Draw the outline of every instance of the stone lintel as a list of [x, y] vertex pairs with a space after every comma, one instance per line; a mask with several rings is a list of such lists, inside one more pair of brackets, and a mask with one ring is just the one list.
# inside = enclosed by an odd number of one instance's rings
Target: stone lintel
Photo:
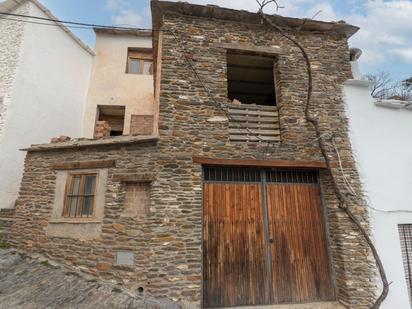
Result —
[[131, 183], [146, 182], [150, 182], [154, 181], [155, 177], [153, 174], [117, 174], [113, 175], [112, 181], [117, 182]]
[[274, 56], [285, 53], [283, 49], [278, 46], [259, 46], [250, 44], [228, 43], [216, 43], [214, 44], [217, 48], [218, 47], [233, 51], [244, 52], [250, 53], [267, 55]]
[[50, 169], [57, 170], [64, 170], [85, 169], [107, 168], [115, 167], [116, 163], [115, 160], [102, 160], [98, 161], [83, 161], [69, 162], [65, 162], [53, 163], [49, 165]]

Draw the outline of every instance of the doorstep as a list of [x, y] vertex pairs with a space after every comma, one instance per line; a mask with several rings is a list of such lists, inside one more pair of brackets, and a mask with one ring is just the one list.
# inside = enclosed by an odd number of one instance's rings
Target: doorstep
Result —
[[250, 306], [232, 307], [219, 308], [221, 309], [345, 309], [345, 306], [337, 302], [319, 302], [315, 303], [285, 304], [270, 305]]

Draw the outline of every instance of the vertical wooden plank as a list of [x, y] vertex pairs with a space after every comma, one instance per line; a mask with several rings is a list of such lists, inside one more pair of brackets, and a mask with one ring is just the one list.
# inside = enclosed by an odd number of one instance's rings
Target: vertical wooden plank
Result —
[[66, 176], [68, 177], [66, 184], [65, 190], [64, 205], [63, 213], [63, 217], [67, 217], [69, 214], [70, 198], [67, 196], [71, 193], [72, 187], [72, 179], [73, 179], [72, 175], [70, 175]]
[[80, 175], [80, 182], [79, 193], [78, 191], [79, 196], [78, 201], [76, 205], [76, 217], [82, 217], [83, 210], [84, 204], [85, 187], [86, 179], [86, 175]]
[[269, 234], [271, 239], [272, 275], [272, 289], [275, 303], [321, 301], [334, 300], [333, 286], [330, 273], [323, 214], [321, 203], [319, 186], [310, 184], [276, 184], [267, 184], [268, 215], [269, 219]]
[[268, 290], [263, 288], [266, 278], [264, 249], [262, 201], [261, 185], [248, 183], [240, 184], [204, 183], [204, 190], [204, 260], [204, 296], [203, 303], [205, 307], [223, 307], [268, 304]]

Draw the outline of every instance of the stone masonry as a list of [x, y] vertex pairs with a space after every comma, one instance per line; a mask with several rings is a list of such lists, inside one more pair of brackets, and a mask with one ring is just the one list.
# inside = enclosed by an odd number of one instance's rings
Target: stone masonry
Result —
[[[212, 8], [191, 11], [198, 6], [178, 3], [154, 18], [154, 26], [165, 29], [162, 52], [162, 67], [160, 85], [159, 142], [123, 143], [108, 145], [90, 143], [89, 146], [76, 147], [75, 142], [48, 148], [35, 147], [28, 151], [20, 194], [16, 208], [20, 220], [12, 227], [12, 243], [20, 249], [43, 254], [52, 259], [76, 266], [85, 272], [116, 281], [149, 297], [166, 297], [173, 301], [200, 307], [202, 291], [202, 166], [193, 162], [193, 156], [232, 159], [323, 160], [318, 148], [313, 127], [305, 121], [304, 110], [307, 82], [305, 63], [298, 49], [255, 16], [255, 22], [244, 23], [227, 18], [216, 19], [201, 15]], [[277, 57], [276, 66], [277, 96], [282, 142], [271, 143], [229, 143], [228, 122], [209, 122], [210, 117], [225, 117], [225, 109], [215, 102], [227, 103], [226, 50], [221, 43], [261, 46], [278, 46], [283, 50]], [[304, 45], [312, 62], [314, 86], [311, 114], [319, 119], [322, 132], [334, 133], [344, 165], [344, 171], [359, 194], [362, 190], [348, 137], [347, 124], [342, 95], [342, 85], [351, 75], [347, 37], [339, 31], [299, 31], [289, 28], [288, 32]], [[93, 240], [79, 240], [47, 236], [46, 231], [52, 211], [57, 172], [50, 167], [53, 163], [87, 161], [114, 160], [116, 165], [108, 169], [106, 198], [100, 238]], [[337, 199], [333, 192], [328, 174], [323, 170], [321, 177], [324, 204], [326, 208], [329, 244], [338, 300], [349, 308], [368, 308], [375, 296], [374, 266], [368, 247], [350, 220], [337, 207]], [[123, 216], [127, 184], [116, 175], [154, 175], [151, 183], [150, 210], [143, 216], [133, 217]], [[134, 267], [115, 266], [115, 256], [118, 249], [134, 252]], [[368, 227], [367, 209], [349, 205], [367, 229]], [[192, 72], [183, 54], [189, 54], [202, 82]], [[344, 183], [339, 169], [333, 169], [340, 185]], [[336, 161], [336, 155], [330, 147], [329, 154]], [[204, 89], [202, 83], [209, 88], [212, 98]], [[189, 9], [182, 14], [181, 6]]]
[[7, 242], [9, 239], [11, 227], [13, 225], [16, 220], [15, 213], [15, 209], [0, 209], [0, 242]]
[[[25, 25], [24, 23], [11, 21], [4, 19], [0, 20], [0, 36], [1, 40], [0, 49], [0, 141], [6, 124], [7, 109], [12, 99], [11, 97], [13, 84], [16, 74], [18, 65], [21, 46], [23, 40]], [[18, 14], [28, 14], [30, 5], [28, 2], [18, 7], [13, 13]]]

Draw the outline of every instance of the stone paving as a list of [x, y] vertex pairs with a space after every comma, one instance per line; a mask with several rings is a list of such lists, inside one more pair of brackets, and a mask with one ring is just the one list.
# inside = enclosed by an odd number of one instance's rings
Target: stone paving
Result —
[[31, 258], [14, 250], [0, 250], [0, 309], [36, 309], [40, 308], [45, 309], [57, 308], [61, 309], [112, 308], [133, 308], [168, 309], [181, 308], [180, 306], [160, 300], [143, 299], [132, 295], [118, 287], [105, 282], [98, 282], [74, 271], [70, 268], [49, 263], [48, 261], [37, 258]]

